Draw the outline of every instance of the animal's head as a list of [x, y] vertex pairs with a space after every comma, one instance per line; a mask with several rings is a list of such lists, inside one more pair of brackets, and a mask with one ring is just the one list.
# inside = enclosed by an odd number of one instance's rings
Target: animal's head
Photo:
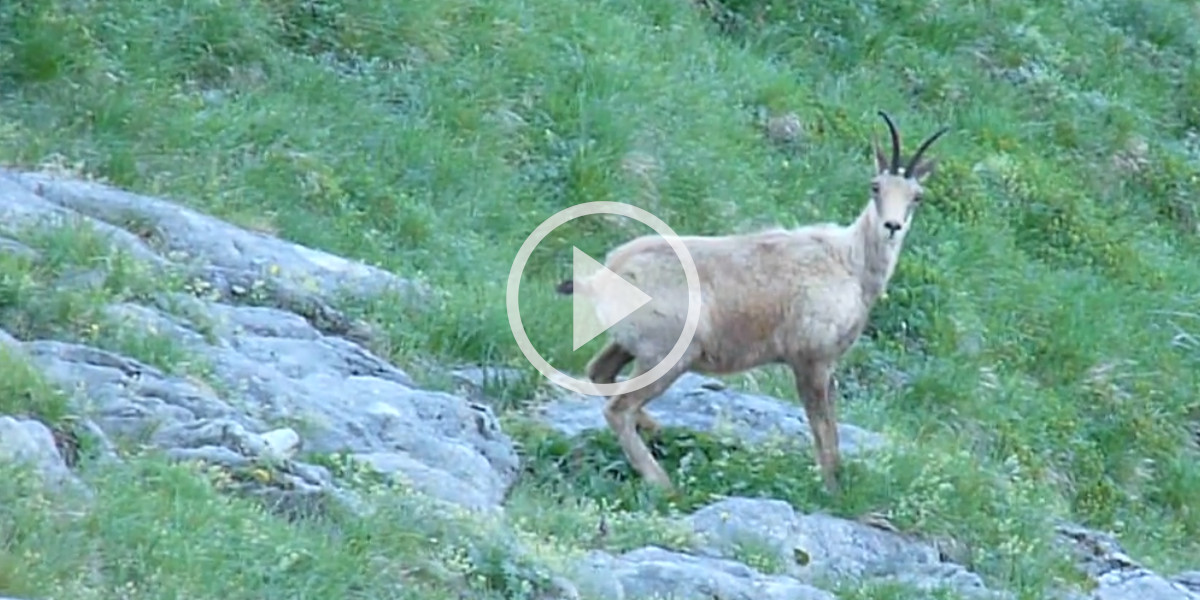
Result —
[[881, 229], [879, 233], [886, 239], [900, 241], [907, 232], [915, 211], [921, 200], [924, 190], [922, 183], [935, 171], [936, 159], [923, 159], [924, 153], [934, 141], [947, 132], [949, 128], [942, 128], [925, 140], [905, 165], [901, 165], [900, 148], [900, 136], [891, 118], [881, 110], [880, 115], [888, 125], [892, 144], [892, 151], [890, 157], [884, 154], [878, 143], [874, 143], [877, 173], [870, 183], [870, 192], [876, 215], [875, 221]]

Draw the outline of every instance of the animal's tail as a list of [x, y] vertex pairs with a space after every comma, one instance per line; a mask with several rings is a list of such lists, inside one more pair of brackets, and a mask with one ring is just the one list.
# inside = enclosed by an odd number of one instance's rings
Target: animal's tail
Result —
[[566, 295], [573, 295], [575, 286], [574, 281], [575, 280], [569, 279], [562, 281], [556, 288], [556, 290], [559, 294]]

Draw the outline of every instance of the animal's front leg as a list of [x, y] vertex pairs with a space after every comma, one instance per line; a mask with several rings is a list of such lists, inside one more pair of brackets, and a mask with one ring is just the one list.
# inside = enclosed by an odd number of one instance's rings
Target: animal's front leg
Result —
[[822, 362], [802, 361], [792, 366], [798, 393], [803, 400], [807, 416], [814, 440], [814, 452], [827, 490], [835, 496], [841, 492], [837, 477], [840, 462], [839, 445], [832, 381], [832, 364]]

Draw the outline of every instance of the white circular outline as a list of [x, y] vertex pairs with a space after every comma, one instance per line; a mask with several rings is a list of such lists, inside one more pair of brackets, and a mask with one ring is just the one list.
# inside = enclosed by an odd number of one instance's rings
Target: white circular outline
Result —
[[[526, 358], [539, 372], [558, 385], [579, 393], [608, 397], [630, 392], [649, 385], [667, 373], [680, 360], [694, 336], [699, 323], [701, 304], [701, 290], [698, 272], [690, 253], [677, 234], [662, 220], [645, 210], [629, 204], [609, 201], [594, 201], [568, 207], [546, 219], [530, 234], [520, 248], [511, 267], [506, 290], [506, 302], [510, 328], [519, 347]], [[688, 311], [683, 332], [668, 355], [653, 368], [631, 379], [610, 383], [600, 384], [568, 376], [552, 366], [534, 349], [524, 329], [519, 309], [519, 296], [520, 278], [534, 249], [555, 229], [573, 219], [594, 214], [613, 214], [632, 218], [650, 227], [668, 242], [681, 262], [687, 279], [688, 297]]]

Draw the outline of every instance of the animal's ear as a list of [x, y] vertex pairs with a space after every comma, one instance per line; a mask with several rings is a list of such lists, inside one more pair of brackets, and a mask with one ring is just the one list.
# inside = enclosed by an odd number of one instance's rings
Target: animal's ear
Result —
[[922, 182], [931, 175], [936, 172], [937, 164], [937, 158], [932, 158], [923, 160], [914, 168], [912, 173], [908, 175], [919, 182]]
[[888, 172], [890, 165], [890, 159], [885, 154], [878, 144], [876, 139], [872, 139], [872, 145], [873, 153], [875, 158], [877, 174], [882, 174]]

